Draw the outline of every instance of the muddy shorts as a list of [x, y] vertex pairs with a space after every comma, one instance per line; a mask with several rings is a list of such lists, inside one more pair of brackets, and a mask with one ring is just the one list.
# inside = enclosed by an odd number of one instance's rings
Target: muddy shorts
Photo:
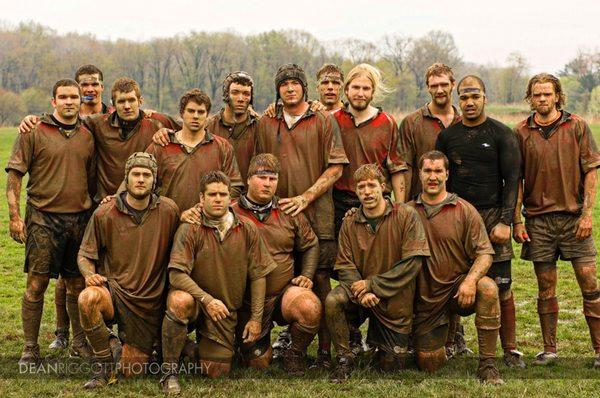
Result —
[[597, 253], [592, 236], [582, 240], [577, 239], [575, 235], [578, 220], [580, 216], [569, 213], [565, 213], [555, 212], [526, 218], [525, 223], [525, 227], [531, 241], [524, 243], [521, 255], [521, 259], [538, 262], [555, 262], [559, 257], [563, 260], [571, 260], [584, 257], [594, 257]]
[[334, 214], [335, 228], [335, 233], [336, 239], [339, 235], [339, 232], [346, 212], [352, 208], [356, 208], [360, 207], [360, 202], [357, 196], [344, 191], [333, 189]]
[[106, 322], [107, 326], [118, 325], [118, 337], [122, 342], [138, 349], [147, 355], [151, 355], [154, 349], [155, 343], [160, 342], [162, 321], [164, 310], [159, 311], [155, 314], [148, 314], [148, 316], [142, 317], [131, 311], [121, 299], [109, 288], [114, 309], [114, 318], [110, 321]]
[[221, 362], [229, 362], [234, 355], [235, 334], [238, 321], [238, 312], [234, 310], [230, 310], [230, 315], [226, 318], [217, 322], [213, 321], [204, 310], [203, 306], [196, 300], [196, 316], [193, 321], [188, 324], [188, 334], [195, 330], [198, 337], [199, 355], [202, 360]]
[[[487, 209], [477, 209], [482, 218], [484, 222], [488, 236], [489, 236], [492, 230], [501, 220], [501, 208], [491, 208]], [[492, 243], [493, 248], [495, 252], [493, 256], [493, 263], [504, 261], [511, 260], [514, 256], [511, 240], [510, 238], [506, 243], [500, 244]]]
[[25, 222], [27, 230], [24, 271], [56, 278], [60, 276], [68, 278], [81, 276], [77, 263], [77, 256], [87, 223], [91, 214], [89, 210], [77, 213], [59, 213], [43, 212], [28, 204], [26, 208]]

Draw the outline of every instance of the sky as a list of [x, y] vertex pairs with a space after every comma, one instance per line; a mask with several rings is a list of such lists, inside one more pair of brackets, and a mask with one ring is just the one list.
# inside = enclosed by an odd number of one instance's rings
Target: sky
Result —
[[433, 29], [452, 33], [460, 53], [466, 61], [484, 64], [490, 63], [504, 65], [509, 54], [518, 51], [528, 59], [531, 73], [558, 71], [580, 51], [600, 51], [600, 4], [598, 0], [543, 1], [521, 0], [488, 1], [482, 0], [425, 1], [403, 0], [357, 1], [312, 0], [290, 1], [219, 0], [207, 1], [169, 0], [165, 2], [130, 0], [101, 0], [96, 2], [68, 0], [49, 1], [11, 0], [0, 0], [0, 21], [10, 26], [32, 21], [54, 29], [59, 33], [75, 32], [92, 34], [101, 39], [118, 39], [145, 40], [157, 37], [165, 37], [197, 31], [233, 31], [244, 35], [282, 29], [299, 29], [307, 31], [320, 40], [327, 41], [353, 37], [376, 42], [385, 34], [397, 34], [418, 37]]

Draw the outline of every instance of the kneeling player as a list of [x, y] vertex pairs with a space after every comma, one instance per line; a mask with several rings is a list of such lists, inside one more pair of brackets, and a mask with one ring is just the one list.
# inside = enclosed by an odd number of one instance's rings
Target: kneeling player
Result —
[[200, 183], [200, 202], [202, 206], [201, 225], [183, 224], [178, 229], [173, 246], [169, 266], [170, 291], [167, 300], [167, 310], [163, 321], [162, 334], [164, 365], [164, 374], [161, 380], [163, 391], [169, 395], [181, 392], [177, 377], [177, 366], [190, 329], [196, 329], [201, 336], [198, 345], [201, 368], [210, 378], [229, 374], [234, 353], [234, 336], [238, 320], [238, 316], [249, 281], [249, 294], [251, 301], [251, 315], [242, 332], [245, 342], [250, 343], [256, 341], [260, 335], [265, 295], [266, 277], [276, 266], [262, 241], [254, 224], [245, 218], [239, 217], [229, 208], [231, 184], [227, 176], [219, 171], [210, 171], [203, 176]]
[[[270, 334], [274, 321], [281, 325], [290, 325], [291, 345], [284, 353], [283, 367], [290, 375], [304, 375], [306, 350], [318, 331], [322, 310], [321, 302], [311, 290], [313, 277], [317, 266], [319, 253], [318, 240], [305, 216], [301, 213], [294, 217], [283, 212], [278, 205], [278, 197], [274, 196], [277, 188], [280, 163], [273, 154], [259, 154], [251, 160], [248, 172], [248, 191], [233, 207], [235, 212], [250, 219], [255, 223], [264, 242], [277, 265], [276, 269], [267, 276], [266, 294], [262, 324], [262, 331], [258, 341], [251, 343], [242, 342], [242, 327], [251, 315], [251, 309], [246, 301], [239, 314], [237, 338], [243, 361], [253, 368], [266, 368], [271, 362], [273, 351], [270, 345]], [[302, 255], [300, 276], [294, 277], [294, 260], [297, 255]]]
[[124, 343], [121, 361], [123, 372], [126, 376], [137, 369], [139, 364], [147, 362], [159, 337], [161, 322], [164, 312], [164, 296], [167, 282], [166, 273], [169, 252], [179, 220], [179, 210], [172, 200], [152, 193], [156, 181], [157, 167], [155, 158], [150, 154], [139, 152], [130, 155], [125, 165], [126, 189], [113, 200], [99, 206], [88, 223], [79, 253], [78, 264], [87, 286], [79, 296], [79, 311], [81, 315], [81, 323], [94, 352], [96, 363], [94, 378], [85, 384], [84, 388], [97, 388], [116, 381], [113, 356], [109, 344], [109, 331], [104, 323], [118, 323], [119, 337]]
[[339, 274], [340, 285], [331, 291], [325, 302], [326, 319], [337, 353], [337, 365], [331, 375], [332, 382], [340, 382], [350, 377], [354, 356], [350, 348], [348, 318], [358, 314], [360, 324], [369, 317], [368, 343], [377, 349], [375, 356], [376, 366], [384, 371], [402, 370], [407, 352], [408, 337], [411, 330], [416, 281], [423, 259], [429, 256], [429, 250], [421, 222], [415, 210], [403, 204], [393, 204], [382, 196], [385, 188], [384, 177], [376, 164], [368, 164], [360, 167], [354, 174], [356, 193], [361, 203], [359, 210], [344, 219], [339, 236], [339, 249], [335, 269]]
[[448, 330], [449, 314], [467, 316], [476, 313], [475, 321], [478, 335], [480, 362], [477, 374], [481, 380], [493, 384], [502, 384], [494, 359], [500, 324], [500, 310], [498, 289], [493, 279], [485, 276], [492, 262], [493, 250], [482, 219], [475, 208], [466, 201], [446, 191], [446, 182], [448, 178], [448, 160], [444, 154], [438, 151], [430, 151], [422, 156], [419, 163], [420, 176], [423, 192], [409, 204], [416, 209], [423, 223], [431, 253], [418, 276], [418, 292], [415, 304], [414, 334], [416, 339], [417, 364], [421, 370], [432, 372], [442, 367], [446, 361], [445, 343]]

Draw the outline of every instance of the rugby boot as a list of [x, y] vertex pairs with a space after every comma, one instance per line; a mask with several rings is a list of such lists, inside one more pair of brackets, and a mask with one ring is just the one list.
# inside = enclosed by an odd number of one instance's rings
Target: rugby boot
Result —
[[38, 344], [33, 345], [29, 345], [25, 344], [22, 354], [18, 362], [19, 366], [24, 366], [39, 365], [41, 361], [40, 353], [40, 349]]
[[331, 359], [331, 355], [330, 351], [322, 350], [324, 349], [319, 348], [317, 351], [317, 356], [315, 361], [310, 367], [310, 369], [320, 368], [323, 369], [330, 369], [332, 365]]
[[306, 369], [306, 357], [304, 353], [296, 350], [291, 349], [287, 349], [283, 354], [282, 363], [282, 367], [285, 372], [290, 376], [304, 376]]
[[173, 373], [166, 373], [160, 378], [160, 383], [162, 390], [165, 395], [179, 395], [181, 392], [181, 388], [178, 379], [177, 374]]
[[57, 329], [55, 332], [55, 338], [48, 348], [52, 350], [62, 350], [68, 348], [69, 344], [69, 330], [67, 329]]
[[526, 366], [522, 358], [523, 354], [520, 352], [516, 350], [511, 350], [509, 351], [504, 353], [503, 361], [506, 366], [512, 368], [524, 369]]
[[600, 353], [597, 353], [593, 363], [593, 367], [596, 369], [600, 369]]
[[118, 336], [109, 328], [109, 344], [112, 355], [115, 360], [116, 363], [120, 362], [120, 361], [122, 354], [123, 349], [122, 344]]
[[365, 351], [364, 346], [362, 340], [362, 335], [360, 330], [358, 329], [353, 329], [350, 333], [350, 348], [354, 355], [357, 356], [362, 355]]
[[181, 355], [181, 359], [184, 364], [192, 363], [193, 364], [197, 364], [200, 360], [199, 356], [198, 345], [197, 343], [188, 338], [182, 350]]
[[551, 364], [557, 361], [558, 357], [557, 353], [551, 352], [547, 352], [543, 351], [543, 352], [538, 353], [535, 358], [536, 358], [532, 363], [532, 365], [537, 366], [546, 366]]
[[91, 379], [84, 384], [84, 389], [97, 389], [102, 388], [106, 386], [114, 384], [118, 381], [114, 359], [111, 357], [100, 360], [96, 359], [92, 367], [93, 374]]
[[348, 380], [351, 376], [353, 368], [354, 358], [350, 355], [343, 355], [337, 357], [336, 366], [330, 374], [330, 382], [335, 383], [342, 383]]
[[464, 336], [464, 326], [461, 324], [459, 324], [455, 335], [454, 342], [454, 356], [468, 355], [472, 355], [473, 351], [468, 348]]
[[69, 350], [69, 357], [73, 358], [77, 358], [88, 359], [93, 357], [93, 350], [85, 339], [78, 342], [73, 342]]
[[291, 343], [291, 335], [289, 329], [285, 328], [279, 332], [277, 339], [272, 345], [273, 351], [273, 361], [279, 360], [283, 357], [284, 353], [289, 347]]
[[501, 378], [498, 369], [495, 364], [495, 358], [487, 358], [485, 359], [480, 359], [479, 366], [477, 372], [477, 376], [481, 382], [492, 385], [501, 385], [505, 383]]

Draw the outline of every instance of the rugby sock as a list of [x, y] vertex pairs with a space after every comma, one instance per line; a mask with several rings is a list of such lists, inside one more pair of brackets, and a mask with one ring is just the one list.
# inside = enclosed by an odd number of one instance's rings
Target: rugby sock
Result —
[[506, 300], [500, 301], [501, 319], [500, 335], [501, 343], [504, 352], [509, 352], [512, 350], [516, 350], [516, 311], [513, 293], [511, 291], [511, 296]]
[[37, 301], [29, 301], [25, 294], [22, 299], [22, 307], [21, 311], [23, 328], [25, 340], [25, 345], [30, 346], [36, 346], [38, 343], [38, 338], [44, 303], [43, 296]]
[[476, 314], [475, 321], [475, 325], [477, 330], [479, 351], [479, 355], [481, 360], [495, 357], [497, 343], [500, 326], [500, 315], [484, 316], [480, 314]]
[[55, 296], [56, 320], [56, 325], [57, 331], [64, 331], [68, 338], [69, 330], [69, 312], [66, 306], [66, 300], [67, 296], [65, 283], [63, 279], [59, 278], [56, 283], [55, 290]]
[[163, 360], [165, 365], [174, 367], [168, 371], [173, 371], [179, 362], [180, 357], [187, 340], [187, 322], [180, 319], [168, 311], [167, 311], [163, 319], [162, 328], [162, 340]]
[[584, 314], [588, 325], [593, 348], [594, 348], [596, 354], [600, 354], [600, 298], [596, 297], [592, 300], [584, 298], [583, 303]]
[[291, 344], [290, 349], [298, 352], [305, 353], [307, 348], [310, 344], [314, 338], [315, 334], [317, 333], [318, 327], [311, 327], [302, 325], [297, 322], [293, 322], [290, 327], [291, 339]]
[[84, 331], [81, 325], [80, 320], [78, 305], [78, 296], [66, 295], [66, 309], [68, 314], [67, 319], [68, 321], [70, 317], [71, 324], [73, 333], [73, 337], [72, 341], [74, 346], [79, 346], [85, 342], [85, 336]]
[[110, 349], [109, 338], [109, 331], [103, 322], [100, 324], [96, 325], [89, 329], [84, 329], [85, 333], [89, 342], [92, 347], [96, 360], [100, 362], [107, 362], [112, 361], [112, 353]]
[[544, 346], [544, 351], [549, 352], [556, 353], [556, 345], [557, 343], [556, 338], [558, 318], [558, 302], [556, 297], [545, 298], [538, 298], [537, 303], [538, 307], [538, 311]]

